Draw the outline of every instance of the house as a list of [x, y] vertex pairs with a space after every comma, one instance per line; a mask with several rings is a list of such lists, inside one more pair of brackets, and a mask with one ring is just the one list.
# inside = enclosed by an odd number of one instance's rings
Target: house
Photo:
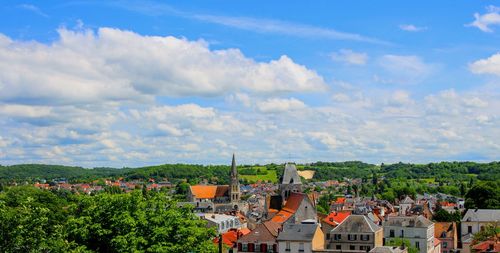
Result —
[[434, 234], [435, 238], [438, 238], [441, 242], [441, 252], [444, 253], [449, 253], [454, 252], [457, 248], [458, 241], [458, 237], [457, 226], [455, 222], [436, 222], [434, 225]]
[[238, 229], [246, 227], [246, 224], [242, 224], [239, 217], [229, 215], [221, 214], [206, 214], [202, 217], [207, 221], [207, 226], [210, 227], [214, 227], [217, 229], [217, 233], [224, 233], [230, 230], [231, 229]]
[[[251, 232], [248, 228], [244, 228], [242, 229], [230, 229], [230, 230], [226, 232], [221, 234], [222, 242], [226, 247], [230, 249], [238, 247], [237, 246], [237, 239]], [[218, 244], [220, 238], [216, 237], [213, 241], [214, 243]]]
[[415, 203], [415, 201], [408, 196], [406, 196], [399, 204], [399, 215], [401, 215], [403, 216], [410, 212], [410, 210]]
[[330, 239], [327, 245], [327, 249], [334, 249], [339, 251], [360, 252], [367, 252], [376, 247], [383, 245], [383, 231], [382, 227], [377, 225], [367, 217], [363, 215], [350, 215], [330, 232]]
[[500, 209], [469, 209], [466, 213], [462, 219], [461, 226], [461, 236], [463, 237], [468, 234], [474, 234], [482, 230], [487, 227], [485, 226], [497, 224], [500, 222]]
[[324, 218], [320, 220], [323, 233], [325, 234], [325, 240], [330, 240], [330, 231], [341, 223], [350, 215], [351, 215], [351, 211], [333, 211], [328, 215]]
[[279, 234], [277, 238], [278, 244], [278, 252], [284, 252], [297, 253], [301, 252], [308, 253], [312, 253], [313, 250], [319, 250], [324, 249], [324, 235], [320, 227], [317, 223], [303, 223], [301, 224], [287, 224], [283, 226], [283, 231]]
[[473, 246], [472, 245], [472, 250], [476, 253], [496, 253], [500, 252], [500, 242], [497, 240], [488, 240], [479, 243]]
[[263, 252], [278, 253], [278, 246], [277, 239], [278, 233], [281, 228], [281, 225], [271, 221], [265, 221], [267, 222], [257, 224], [255, 228], [249, 233], [240, 237], [237, 241], [237, 252], [245, 253], [250, 252]]
[[419, 216], [389, 216], [385, 222], [383, 222], [384, 237], [385, 243], [392, 239], [397, 238], [401, 238], [410, 241], [411, 245], [417, 248], [420, 253], [434, 253], [434, 223], [429, 220], [420, 214]]

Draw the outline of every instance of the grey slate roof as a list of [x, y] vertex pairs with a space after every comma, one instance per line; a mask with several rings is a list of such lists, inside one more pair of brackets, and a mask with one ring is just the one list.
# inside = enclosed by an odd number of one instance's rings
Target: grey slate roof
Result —
[[350, 232], [355, 233], [369, 233], [378, 231], [379, 230], [383, 228], [381, 227], [374, 223], [374, 222], [364, 215], [350, 215], [342, 222], [336, 227], [332, 229], [332, 233], [346, 233]]
[[402, 204], [413, 204], [415, 203], [414, 200], [413, 200], [408, 196], [406, 196], [405, 199], [404, 199], [399, 203]]
[[463, 221], [500, 221], [500, 209], [469, 209], [464, 216], [462, 220]]
[[283, 227], [283, 231], [278, 235], [277, 241], [312, 241], [313, 238], [316, 230], [318, 226], [318, 224], [287, 224]]
[[302, 184], [300, 177], [298, 174], [295, 164], [291, 163], [287, 163], [286, 165], [285, 163], [285, 168], [283, 174], [282, 180], [282, 184]]
[[387, 221], [382, 225], [386, 226], [407, 227], [425, 228], [427, 228], [432, 225], [433, 225], [433, 222], [421, 215], [417, 215], [419, 216], [389, 216]]

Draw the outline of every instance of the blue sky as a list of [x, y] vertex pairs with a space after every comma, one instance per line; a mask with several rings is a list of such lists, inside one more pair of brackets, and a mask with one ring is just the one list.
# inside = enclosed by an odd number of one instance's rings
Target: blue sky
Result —
[[285, 1], [170, 1], [45, 1], [41, 2], [9, 1], [0, 8], [0, 164], [10, 164], [34, 162], [94, 166], [137, 166], [162, 163], [227, 163], [233, 151], [243, 163], [283, 162], [290, 159], [300, 162], [358, 160], [370, 162], [426, 162], [446, 160], [490, 161], [499, 159], [500, 149], [500, 1], [419, 1], [411, 4], [400, 1], [317, 1], [313, 4]]

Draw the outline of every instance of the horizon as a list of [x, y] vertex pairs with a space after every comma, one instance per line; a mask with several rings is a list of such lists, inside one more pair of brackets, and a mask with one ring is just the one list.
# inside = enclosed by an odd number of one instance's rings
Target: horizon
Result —
[[157, 1], [55, 1], [36, 3], [15, 0], [0, 6], [0, 165], [48, 164], [86, 167], [132, 168], [177, 163], [211, 165], [229, 165], [234, 151], [238, 164], [255, 164], [282, 163], [288, 160], [304, 163], [320, 161], [360, 161], [373, 164], [405, 162], [419, 164], [446, 161], [496, 162], [500, 160], [500, 33], [500, 3], [493, 1], [425, 1], [406, 3], [395, 1], [379, 2], [343, 3], [320, 1], [311, 6], [281, 1], [244, 3], [234, 2], [215, 5], [211, 2]]

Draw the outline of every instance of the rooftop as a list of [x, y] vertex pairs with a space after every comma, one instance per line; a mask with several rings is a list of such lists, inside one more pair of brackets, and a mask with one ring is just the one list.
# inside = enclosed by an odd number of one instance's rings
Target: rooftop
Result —
[[317, 224], [287, 224], [283, 227], [283, 231], [279, 234], [278, 238], [278, 241], [312, 241], [312, 240], [317, 229], [319, 225]]

